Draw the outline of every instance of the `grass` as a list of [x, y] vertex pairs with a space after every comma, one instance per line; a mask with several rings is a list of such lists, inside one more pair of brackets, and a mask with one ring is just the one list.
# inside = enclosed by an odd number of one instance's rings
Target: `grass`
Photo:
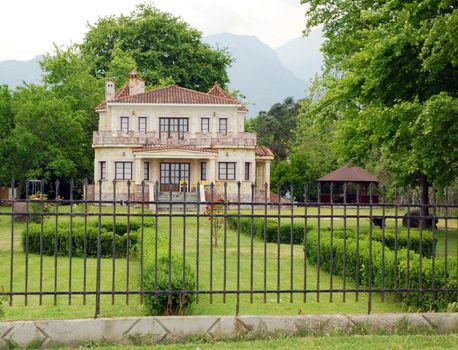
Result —
[[[175, 350], [196, 349], [206, 350], [215, 349], [279, 349], [283, 350], [294, 349], [339, 349], [364, 350], [368, 349], [375, 350], [384, 350], [388, 349], [397, 350], [404, 350], [413, 349], [417, 350], [426, 349], [456, 349], [456, 345], [458, 341], [458, 335], [368, 335], [360, 336], [355, 335], [351, 336], [304, 337], [295, 337], [287, 336], [263, 339], [251, 340], [215, 341], [193, 341], [183, 344], [172, 344], [166, 345], [158, 344], [154, 345], [154, 349], [161, 350], [177, 349]], [[85, 348], [112, 349], [151, 349], [151, 346], [102, 345], [92, 344]]]
[[[227, 272], [226, 290], [237, 290], [237, 276], [239, 276], [240, 290], [262, 290], [265, 282], [267, 289], [291, 289], [291, 275], [294, 289], [304, 289], [304, 275], [307, 289], [329, 289], [331, 285], [330, 275], [309, 264], [304, 265], [302, 247], [285, 245], [266, 244], [266, 278], [264, 278], [264, 242], [255, 239], [252, 248], [250, 237], [240, 234], [240, 248], [237, 243], [237, 233], [228, 229], [226, 248], [222, 236], [218, 247], [211, 247], [209, 222], [207, 218], [200, 218], [199, 247], [199, 289], [224, 289], [224, 263], [225, 255]], [[332, 303], [330, 293], [320, 293], [318, 301], [316, 293], [306, 295], [307, 299], [304, 304], [304, 294], [294, 294], [292, 301], [290, 293], [269, 293], [265, 295], [259, 294], [240, 294], [240, 314], [283, 314], [287, 315], [317, 313], [366, 313], [368, 306], [368, 294], [360, 293], [357, 302], [355, 293], [341, 293], [332, 293]], [[44, 256], [42, 260], [35, 254], [29, 254], [27, 263], [21, 244], [21, 233], [25, 227], [25, 223], [14, 223], [13, 291], [24, 291], [26, 266], [28, 270], [28, 291], [40, 291], [40, 279], [43, 291], [54, 291], [55, 275], [57, 283], [56, 291], [68, 291], [70, 278], [70, 259], [66, 257], [55, 257]], [[46, 295], [41, 299], [37, 296], [29, 296], [25, 307], [25, 296], [14, 296], [13, 305], [5, 307], [6, 319], [73, 318], [94, 316], [95, 300], [94, 295], [87, 295], [85, 304], [82, 295], [62, 296]], [[128, 274], [126, 259], [115, 259], [115, 286], [113, 290], [113, 259], [101, 259], [101, 291], [125, 291], [127, 287], [127, 276], [129, 290], [140, 290], [140, 265], [138, 259], [131, 259]], [[181, 253], [185, 250], [186, 261], [196, 270], [197, 218], [172, 218], [172, 231], [173, 253]], [[127, 305], [126, 295], [109, 295], [101, 296], [101, 317], [145, 315], [146, 311], [137, 295], [129, 295]], [[227, 293], [225, 301], [222, 294], [212, 296], [201, 295], [200, 300], [189, 309], [189, 314], [202, 315], [234, 315], [236, 308], [236, 295]], [[9, 291], [10, 275], [11, 220], [9, 216], [0, 216], [0, 271], [0, 288]], [[72, 258], [71, 289], [75, 291], [84, 291], [84, 259]], [[372, 294], [372, 312], [398, 312], [406, 310], [387, 296], [383, 303], [380, 295]], [[368, 218], [336, 218], [332, 220], [333, 228], [359, 226], [363, 229], [369, 229]], [[456, 256], [457, 222], [449, 220], [447, 238], [448, 255]], [[86, 287], [88, 291], [95, 291], [96, 260], [88, 258], [86, 262]], [[438, 239], [437, 255], [445, 254], [445, 235], [442, 226], [435, 234]], [[169, 236], [169, 217], [161, 217], [158, 221], [158, 234]], [[146, 244], [154, 240], [155, 229], [148, 229], [144, 231]], [[342, 287], [344, 282], [340, 276], [333, 276], [332, 285], [334, 289]], [[321, 228], [331, 225], [330, 218], [322, 218], [320, 222]], [[320, 215], [331, 215], [331, 209], [322, 207]], [[294, 215], [304, 215], [304, 208], [294, 209]], [[316, 208], [308, 208], [307, 215], [317, 215]], [[308, 218], [308, 224], [317, 226], [317, 218]], [[347, 289], [356, 287], [351, 280], [346, 280]], [[356, 215], [356, 209], [347, 209], [347, 215]], [[103, 213], [111, 213], [113, 208], [103, 207]], [[394, 220], [387, 220], [387, 227], [394, 227]], [[126, 213], [126, 207], [117, 209], [118, 214]], [[268, 215], [277, 215], [278, 210], [268, 210]], [[334, 215], [343, 215], [342, 210], [334, 209]], [[290, 210], [281, 210], [282, 216], [291, 214]], [[368, 215], [367, 210], [360, 210], [359, 215]], [[264, 210], [255, 210], [256, 215], [264, 214]], [[251, 248], [253, 252], [253, 269], [251, 269]], [[99, 208], [91, 207], [89, 211], [96, 213]], [[381, 210], [374, 210], [373, 215], [382, 214]], [[67, 221], [69, 217], [61, 217], [58, 221]], [[61, 207], [60, 212], [68, 211], [68, 207]], [[131, 209], [132, 213], [139, 213], [139, 209]], [[0, 208], [3, 213], [7, 212], [9, 208]], [[249, 210], [242, 210], [243, 214], [249, 214]], [[186, 226], [186, 239], [182, 236]], [[237, 253], [240, 249], [240, 264]], [[83, 219], [75, 217], [74, 222]], [[294, 221], [304, 221], [302, 217]], [[279, 260], [280, 270], [276, 269]], [[237, 275], [238, 265], [241, 271]], [[77, 213], [82, 208], [75, 208]], [[57, 265], [57, 276], [54, 270]], [[88, 220], [98, 220], [94, 217]]]

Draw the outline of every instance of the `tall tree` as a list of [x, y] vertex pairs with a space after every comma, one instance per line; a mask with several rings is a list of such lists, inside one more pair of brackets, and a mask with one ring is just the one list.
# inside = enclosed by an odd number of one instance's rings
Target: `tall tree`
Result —
[[83, 56], [89, 58], [92, 63], [92, 74], [97, 78], [105, 77], [110, 69], [116, 47], [129, 55], [134, 59], [141, 77], [150, 84], [155, 85], [160, 83], [161, 79], [171, 79], [177, 84], [181, 86], [207, 92], [216, 80], [223, 86], [229, 82], [226, 70], [233, 60], [224, 50], [214, 50], [209, 45], [202, 42], [202, 34], [177, 17], [167, 13], [161, 12], [149, 4], [140, 4], [130, 15], [113, 16], [101, 18], [94, 24], [90, 26], [80, 47]]
[[313, 97], [315, 93], [314, 87], [310, 91], [310, 96], [299, 101], [297, 105], [297, 126], [292, 130], [290, 139], [288, 143], [289, 148], [288, 159], [273, 163], [272, 167], [271, 182], [271, 189], [275, 192], [280, 184], [283, 195], [290, 191], [290, 185], [293, 185], [295, 198], [301, 201], [304, 200], [305, 184], [307, 187], [307, 194], [308, 198], [315, 198], [317, 190], [316, 187], [316, 180], [321, 176], [333, 169], [337, 163], [336, 156], [332, 146], [332, 140], [329, 136], [333, 131], [333, 124], [326, 125], [315, 119], [315, 112], [316, 104]]
[[[321, 24], [326, 40], [322, 49], [325, 55], [326, 69], [323, 81], [326, 90], [323, 100], [322, 117], [337, 120], [336, 145], [343, 159], [350, 159], [357, 164], [382, 162], [393, 175], [395, 181], [400, 184], [421, 185], [425, 188], [422, 194], [423, 203], [428, 202], [427, 185], [448, 185], [458, 174], [458, 109], [457, 105], [458, 83], [458, 61], [453, 53], [457, 53], [458, 39], [454, 33], [458, 20], [457, 2], [452, 0], [371, 1], [363, 0], [302, 0], [303, 4], [308, 4], [306, 30]], [[325, 106], [334, 106], [331, 110]]]
[[276, 161], [284, 160], [288, 157], [289, 151], [289, 143], [292, 133], [296, 126], [297, 122], [297, 118], [298, 108], [296, 103], [292, 97], [288, 97], [281, 103], [277, 103], [272, 106], [268, 112], [261, 111], [258, 116], [251, 120], [247, 126], [248, 130], [251, 130], [257, 133], [257, 138], [258, 144], [270, 147], [275, 155]]
[[89, 164], [92, 160], [83, 147], [85, 137], [82, 122], [85, 116], [80, 113], [72, 111], [72, 101], [68, 98], [61, 98], [53, 92], [41, 87], [31, 85], [24, 87], [20, 87], [14, 94], [12, 101], [12, 108], [15, 118], [15, 126], [9, 135], [2, 140], [0, 151], [0, 182], [7, 185], [13, 177], [23, 185], [25, 179], [44, 179], [48, 181], [58, 179], [82, 178], [88, 175]]

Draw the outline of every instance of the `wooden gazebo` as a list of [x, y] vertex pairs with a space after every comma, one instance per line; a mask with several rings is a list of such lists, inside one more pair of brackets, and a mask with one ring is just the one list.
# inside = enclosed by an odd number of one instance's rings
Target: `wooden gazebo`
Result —
[[[377, 188], [378, 182], [377, 178], [358, 166], [347, 167], [349, 166], [344, 166], [316, 180], [321, 184], [320, 202], [325, 203], [331, 203], [331, 183], [332, 185], [332, 202], [337, 203], [370, 203], [372, 194], [372, 203], [379, 203], [379, 198]], [[344, 198], [344, 184], [346, 184], [346, 202]], [[371, 194], [369, 190], [371, 184], [373, 184]]]

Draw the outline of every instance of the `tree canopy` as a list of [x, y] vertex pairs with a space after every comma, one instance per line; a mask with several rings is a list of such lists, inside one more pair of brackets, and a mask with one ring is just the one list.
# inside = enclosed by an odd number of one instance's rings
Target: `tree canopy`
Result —
[[257, 133], [257, 143], [268, 147], [274, 152], [276, 160], [284, 160], [288, 157], [289, 151], [289, 142], [293, 131], [296, 127], [297, 123], [298, 106], [292, 97], [288, 97], [281, 103], [277, 103], [272, 106], [268, 112], [262, 111], [254, 118], [248, 122], [247, 129]]
[[209, 90], [217, 80], [224, 87], [229, 81], [226, 70], [233, 60], [224, 50], [214, 50], [207, 44], [202, 42], [202, 34], [177, 17], [167, 13], [161, 12], [149, 4], [140, 4], [130, 15], [112, 16], [100, 18], [96, 23], [90, 26], [80, 47], [82, 56], [86, 58], [92, 63], [91, 72], [94, 77], [102, 78], [113, 72], [113, 60], [122, 52], [134, 61], [141, 77], [150, 84], [155, 85], [164, 79], [169, 79], [181, 86], [205, 92]]
[[429, 184], [444, 185], [450, 184], [458, 174], [458, 62], [457, 58], [458, 38], [455, 33], [458, 21], [457, 2], [450, 0], [375, 1], [359, 0], [303, 0], [304, 5], [308, 3], [306, 31], [318, 25], [322, 26], [326, 40], [322, 48], [325, 56], [325, 71], [321, 81], [325, 92], [316, 109], [318, 119], [335, 121], [338, 125], [335, 129], [335, 148], [339, 153], [342, 161], [349, 160], [362, 165], [380, 163], [390, 172], [397, 183], [405, 185]]

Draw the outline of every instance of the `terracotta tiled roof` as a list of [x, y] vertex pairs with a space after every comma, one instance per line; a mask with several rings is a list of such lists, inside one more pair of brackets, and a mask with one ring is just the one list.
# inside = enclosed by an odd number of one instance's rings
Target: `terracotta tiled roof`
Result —
[[[128, 83], [125, 83], [115, 94], [115, 99], [123, 98], [124, 97], [129, 96], [130, 92], [130, 89]], [[105, 109], [106, 107], [106, 100], [95, 107], [95, 109], [96, 111]]]
[[249, 110], [244, 105], [233, 96], [226, 91], [217, 83], [215, 83], [208, 93], [208, 94], [219, 97], [226, 98], [230, 100], [234, 101], [238, 104], [242, 104], [241, 105], [238, 109], [238, 110], [247, 112]]
[[274, 155], [272, 151], [268, 147], [264, 146], [256, 146], [255, 153], [256, 156], [263, 156], [270, 157], [274, 157]]
[[378, 182], [378, 179], [374, 176], [370, 174], [365, 170], [357, 166], [351, 167], [344, 166], [318, 179], [319, 182], [334, 181], [339, 182]]
[[[247, 111], [246, 107], [242, 105], [239, 101], [225, 91], [219, 86], [215, 85], [208, 94], [173, 85], [130, 96], [129, 95], [129, 88], [127, 84], [116, 92], [115, 99], [109, 102], [114, 104], [119, 103], [143, 103], [166, 104], [204, 104], [227, 105], [239, 105], [239, 110]], [[102, 110], [106, 108], [107, 102], [105, 101], [97, 106], [94, 110]]]
[[195, 151], [204, 152], [217, 153], [218, 151], [214, 149], [206, 148], [201, 148], [193, 146], [179, 145], [148, 145], [138, 148], [134, 149], [133, 152], [155, 151], [168, 150], [184, 150]]
[[128, 83], [126, 83], [117, 91], [115, 95], [115, 99], [123, 98], [124, 97], [129, 96], [130, 92], [130, 89]]

